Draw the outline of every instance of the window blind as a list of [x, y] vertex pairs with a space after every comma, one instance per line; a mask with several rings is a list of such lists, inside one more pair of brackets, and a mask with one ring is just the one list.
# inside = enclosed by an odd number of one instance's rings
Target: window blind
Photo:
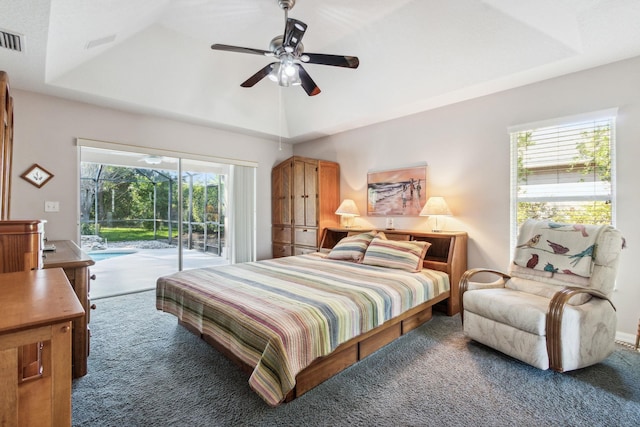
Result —
[[605, 113], [586, 118], [579, 117], [527, 126], [521, 126], [510, 132], [512, 160], [511, 167], [512, 244], [514, 244], [518, 228], [528, 218], [568, 223], [613, 224], [614, 214], [614, 182], [615, 113], [609, 110]]
[[230, 181], [229, 185], [231, 197], [229, 201], [231, 214], [229, 227], [230, 229], [228, 245], [230, 252], [230, 260], [232, 264], [246, 262], [256, 261], [257, 256], [256, 239], [256, 168], [244, 166], [234, 165], [231, 168]]

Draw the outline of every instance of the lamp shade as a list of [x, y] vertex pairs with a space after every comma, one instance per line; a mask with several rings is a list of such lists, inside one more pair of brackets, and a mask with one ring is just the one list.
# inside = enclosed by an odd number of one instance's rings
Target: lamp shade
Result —
[[446, 202], [443, 197], [430, 197], [427, 201], [425, 205], [419, 215], [422, 216], [429, 216], [436, 215], [447, 216], [451, 216], [452, 214]]
[[359, 211], [354, 201], [350, 199], [344, 199], [338, 208], [335, 213], [338, 215], [347, 216], [360, 216]]

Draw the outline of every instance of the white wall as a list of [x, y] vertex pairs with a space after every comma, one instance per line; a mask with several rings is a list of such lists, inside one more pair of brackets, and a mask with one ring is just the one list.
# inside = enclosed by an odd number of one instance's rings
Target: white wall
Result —
[[[623, 231], [628, 247], [623, 251], [614, 302], [618, 310], [618, 329], [621, 337], [628, 339], [635, 335], [640, 309], [640, 272], [634, 260], [640, 259], [640, 229], [636, 220], [640, 206], [638, 183], [640, 179], [640, 83], [640, 57], [433, 110], [407, 117], [385, 122], [294, 146], [294, 154], [336, 161], [341, 165], [341, 196], [355, 200], [362, 215], [355, 224], [384, 228], [384, 218], [366, 217], [366, 177], [368, 171], [409, 166], [427, 161], [427, 195], [444, 195], [455, 216], [447, 221], [446, 230], [466, 230], [469, 234], [469, 267], [487, 267], [506, 269], [510, 259], [509, 241], [510, 201], [510, 152], [507, 128], [514, 125], [615, 107], [619, 108], [617, 123], [617, 227]], [[395, 218], [395, 228], [427, 228], [426, 219], [416, 218]]]
[[[277, 142], [165, 119], [127, 113], [14, 89], [12, 93], [15, 105], [14, 144], [10, 219], [44, 219], [48, 221], [45, 228], [48, 239], [77, 240], [78, 200], [77, 152], [76, 137], [192, 153], [217, 157], [253, 161], [258, 163], [257, 176], [257, 254], [259, 259], [271, 257], [271, 232], [270, 228], [271, 204], [270, 176], [272, 167], [292, 154], [291, 146], [284, 143], [280, 152]], [[19, 177], [32, 163], [37, 163], [54, 174], [54, 178], [39, 190]], [[44, 200], [60, 201], [60, 213], [44, 213]]]

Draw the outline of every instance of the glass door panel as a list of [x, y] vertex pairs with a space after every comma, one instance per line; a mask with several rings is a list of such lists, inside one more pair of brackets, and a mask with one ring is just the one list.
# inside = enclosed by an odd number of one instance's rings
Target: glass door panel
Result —
[[80, 246], [97, 262], [91, 269], [97, 279], [91, 283], [91, 295], [93, 299], [152, 289], [158, 277], [184, 269], [213, 266], [228, 263], [225, 250], [226, 186], [229, 167], [212, 163], [139, 153], [82, 146], [80, 150], [80, 181], [79, 185], [80, 209]]
[[182, 257], [182, 269], [186, 269], [219, 265], [228, 263], [225, 245], [227, 196], [228, 166], [209, 162], [182, 159], [181, 163], [182, 177], [182, 223], [181, 227]]

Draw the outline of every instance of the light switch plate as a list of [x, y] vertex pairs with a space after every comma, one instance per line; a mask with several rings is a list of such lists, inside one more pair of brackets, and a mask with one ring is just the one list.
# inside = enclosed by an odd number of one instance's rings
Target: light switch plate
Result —
[[45, 201], [45, 206], [44, 208], [45, 212], [59, 212], [60, 210], [59, 201]]

